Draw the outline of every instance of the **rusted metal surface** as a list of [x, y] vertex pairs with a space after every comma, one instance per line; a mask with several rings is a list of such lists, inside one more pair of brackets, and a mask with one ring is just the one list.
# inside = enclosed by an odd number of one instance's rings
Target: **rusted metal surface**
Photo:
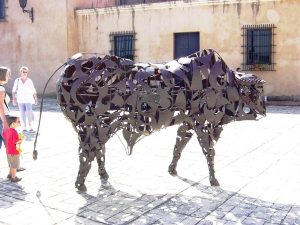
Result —
[[122, 130], [130, 155], [135, 144], [139, 139], [163, 128], [174, 125], [179, 125], [176, 142], [173, 153], [173, 158], [169, 168], [169, 173], [173, 175], [177, 174], [176, 167], [182, 151], [195, 132], [206, 158], [209, 170], [209, 177], [211, 185], [220, 185], [215, 177], [214, 160], [215, 151], [213, 146], [218, 140], [225, 124], [231, 121], [240, 120], [256, 119], [258, 114], [264, 115], [266, 111], [263, 95], [263, 87], [264, 81], [252, 74], [241, 73], [230, 70], [220, 56], [213, 50], [205, 50], [190, 56], [171, 61], [165, 64], [135, 63], [130, 60], [108, 55], [101, 58], [96, 56], [85, 59], [70, 60], [67, 64], [57, 83], [58, 99], [62, 111], [71, 122], [79, 137], [79, 148], [80, 166], [76, 183], [76, 187], [80, 190], [86, 190], [84, 183], [92, 162], [96, 156], [99, 168], [100, 178], [107, 179], [108, 175], [105, 169], [105, 144], [118, 130]]

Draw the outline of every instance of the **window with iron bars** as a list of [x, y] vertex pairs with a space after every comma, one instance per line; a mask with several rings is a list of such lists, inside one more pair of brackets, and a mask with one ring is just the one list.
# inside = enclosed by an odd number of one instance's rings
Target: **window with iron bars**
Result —
[[174, 57], [175, 59], [181, 57], [187, 56], [199, 51], [199, 47], [200, 33], [198, 32], [185, 32], [181, 33], [174, 33]]
[[5, 20], [6, 19], [5, 10], [5, 0], [0, 0], [0, 20]]
[[275, 26], [272, 24], [266, 24], [262, 25], [246, 25], [242, 27], [243, 33], [243, 70], [248, 71], [256, 70], [269, 71], [274, 71], [275, 59], [275, 51], [274, 38], [275, 34], [274, 32]]
[[129, 59], [134, 60], [135, 56], [135, 33], [133, 32], [115, 32], [117, 33], [112, 33], [110, 34], [111, 48], [110, 54], [112, 54], [120, 57]]

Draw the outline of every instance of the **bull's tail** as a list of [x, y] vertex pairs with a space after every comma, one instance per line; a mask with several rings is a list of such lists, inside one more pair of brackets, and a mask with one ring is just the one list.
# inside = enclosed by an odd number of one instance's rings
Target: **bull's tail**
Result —
[[64, 66], [71, 61], [77, 60], [78, 58], [82, 57], [82, 54], [80, 53], [76, 53], [78, 54], [73, 55], [68, 61], [57, 68], [49, 78], [46, 83], [44, 87], [41, 99], [40, 111], [39, 118], [38, 126], [35, 138], [33, 150], [33, 159], [36, 160], [38, 155], [38, 152], [36, 148], [37, 140], [39, 133], [39, 131], [41, 120], [43, 106], [43, 102], [46, 89], [49, 83], [52, 78], [57, 72], [58, 71]]

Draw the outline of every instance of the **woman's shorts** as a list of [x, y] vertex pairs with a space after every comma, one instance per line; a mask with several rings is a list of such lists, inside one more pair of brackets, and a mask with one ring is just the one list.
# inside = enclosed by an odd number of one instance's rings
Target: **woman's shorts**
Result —
[[15, 169], [19, 168], [20, 162], [20, 155], [16, 155], [8, 154], [7, 157], [8, 162], [9, 166], [9, 168], [17, 168]]

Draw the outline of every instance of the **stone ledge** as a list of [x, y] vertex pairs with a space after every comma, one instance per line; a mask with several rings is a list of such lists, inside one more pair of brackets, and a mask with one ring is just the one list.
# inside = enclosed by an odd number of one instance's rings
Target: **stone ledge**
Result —
[[267, 100], [266, 105], [281, 106], [300, 106], [300, 101], [268, 101]]

